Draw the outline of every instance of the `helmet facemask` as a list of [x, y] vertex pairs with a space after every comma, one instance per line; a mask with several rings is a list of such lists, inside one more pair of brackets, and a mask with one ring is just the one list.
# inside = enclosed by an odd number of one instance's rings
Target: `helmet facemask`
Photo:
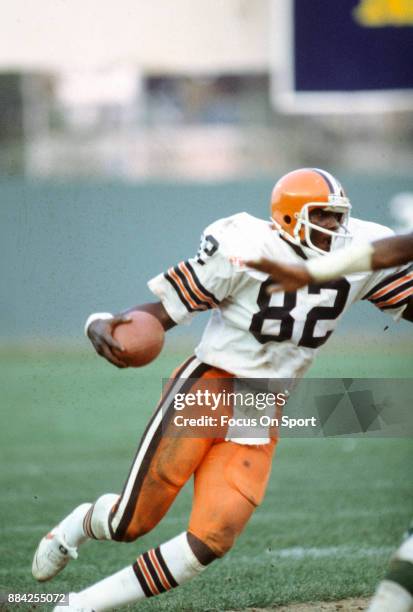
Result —
[[[309, 202], [302, 207], [300, 212], [295, 214], [296, 222], [293, 232], [294, 242], [298, 245], [306, 244], [309, 248], [320, 254], [324, 255], [338, 248], [346, 246], [347, 240], [351, 240], [352, 236], [348, 229], [348, 223], [351, 209], [351, 205], [348, 199], [344, 196], [330, 195], [328, 198], [328, 204], [323, 205], [321, 202]], [[341, 214], [338, 230], [330, 230], [314, 223], [310, 219], [310, 212], [316, 208]], [[331, 244], [328, 252], [316, 246], [311, 238], [312, 230], [325, 234], [331, 237]]]

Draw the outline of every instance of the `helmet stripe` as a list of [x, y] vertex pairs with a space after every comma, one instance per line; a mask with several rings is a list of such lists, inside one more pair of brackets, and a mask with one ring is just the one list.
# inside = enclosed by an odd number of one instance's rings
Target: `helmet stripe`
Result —
[[334, 176], [327, 172], [323, 170], [317, 168], [313, 168], [314, 171], [324, 178], [330, 190], [331, 194], [336, 195], [343, 195], [343, 189], [341, 185]]

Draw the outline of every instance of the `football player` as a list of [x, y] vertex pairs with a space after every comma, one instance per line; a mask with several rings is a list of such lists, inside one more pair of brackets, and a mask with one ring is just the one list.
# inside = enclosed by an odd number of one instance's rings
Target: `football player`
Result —
[[[249, 267], [269, 274], [276, 284], [268, 288], [269, 293], [280, 291], [294, 291], [308, 284], [340, 278], [341, 276], [361, 272], [388, 268], [413, 261], [413, 233], [404, 235], [381, 239], [381, 240], [340, 249], [321, 258], [312, 259], [299, 265], [271, 261], [267, 259], [245, 262]], [[413, 606], [413, 527], [411, 527], [402, 544], [395, 553], [385, 576], [378, 586], [369, 607], [369, 612], [409, 612]], [[413, 285], [413, 267], [409, 281], [402, 283], [407, 294]]]
[[[358, 244], [388, 236], [391, 230], [377, 224], [350, 218], [351, 205], [338, 180], [326, 171], [312, 168], [293, 171], [280, 179], [272, 191], [270, 223], [243, 212], [217, 221], [205, 229], [197, 256], [180, 263], [149, 281], [149, 287], [160, 301], [131, 308], [151, 312], [167, 330], [177, 324], [188, 323], [200, 311], [211, 310], [211, 316], [194, 356], [177, 369], [145, 431], [121, 494], [104, 494], [94, 502], [78, 506], [42, 539], [35, 553], [32, 569], [34, 577], [41, 581], [50, 580], [78, 555], [78, 549], [88, 539], [130, 542], [154, 528], [166, 513], [181, 489], [190, 477], [194, 476], [194, 499], [187, 530], [169, 541], [140, 555], [130, 566], [71, 596], [71, 610], [108, 610], [165, 592], [196, 576], [230, 549], [264, 496], [276, 440], [269, 430], [259, 438], [241, 438], [229, 429], [224, 438], [194, 438], [162, 435], [167, 430], [175, 394], [192, 391], [207, 383], [223, 390], [231, 378], [289, 379], [301, 377], [311, 364], [318, 350], [328, 339], [346, 310], [357, 300], [366, 299], [395, 318], [413, 319], [413, 290], [407, 268], [361, 273], [292, 292], [269, 295], [266, 288], [273, 283], [268, 274], [246, 268], [241, 261], [278, 258], [293, 265], [307, 259], [316, 259], [346, 243]], [[112, 334], [115, 326], [127, 317], [127, 312], [122, 314], [98, 313], [89, 317], [85, 329], [97, 352], [118, 367], [125, 367]]]

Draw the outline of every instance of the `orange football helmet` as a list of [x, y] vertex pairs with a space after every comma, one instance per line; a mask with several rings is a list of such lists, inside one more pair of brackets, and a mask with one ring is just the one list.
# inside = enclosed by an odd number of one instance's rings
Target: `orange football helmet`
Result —
[[[326, 252], [314, 245], [311, 239], [311, 230], [314, 229], [332, 236], [332, 244], [330, 251], [337, 246], [337, 238], [347, 239], [352, 237], [347, 228], [351, 207], [350, 202], [346, 196], [342, 187], [338, 180], [326, 171], [315, 168], [303, 168], [291, 172], [283, 176], [276, 184], [273, 189], [271, 199], [271, 216], [275, 226], [281, 236], [297, 246], [304, 244], [321, 254], [326, 254]], [[322, 228], [310, 222], [310, 210], [320, 208], [337, 213], [341, 213], [340, 228], [337, 232]]]

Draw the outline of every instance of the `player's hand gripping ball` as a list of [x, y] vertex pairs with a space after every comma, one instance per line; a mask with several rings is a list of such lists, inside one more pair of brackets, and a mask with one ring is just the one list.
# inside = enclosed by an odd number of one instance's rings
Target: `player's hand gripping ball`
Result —
[[121, 360], [130, 367], [141, 367], [153, 361], [159, 354], [163, 348], [165, 333], [162, 325], [156, 317], [146, 312], [140, 311], [135, 311], [127, 314], [131, 321], [118, 324], [113, 331], [113, 338], [125, 349], [121, 352], [117, 352], [114, 348], [113, 352], [116, 352]]

